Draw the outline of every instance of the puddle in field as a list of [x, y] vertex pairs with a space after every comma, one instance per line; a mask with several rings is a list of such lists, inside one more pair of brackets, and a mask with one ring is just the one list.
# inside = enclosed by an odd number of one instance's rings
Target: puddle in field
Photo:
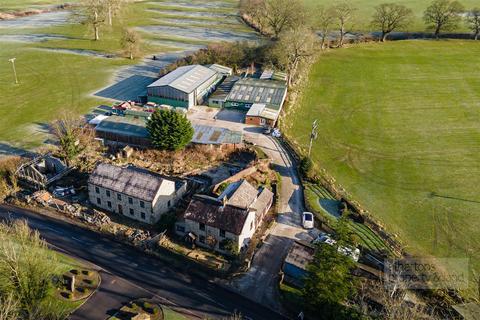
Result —
[[0, 33], [0, 41], [7, 42], [43, 42], [51, 40], [67, 40], [71, 38], [59, 35], [43, 34], [29, 34], [1, 35]]
[[6, 28], [11, 29], [26, 29], [43, 28], [67, 24], [69, 23], [70, 15], [70, 11], [58, 11], [54, 12], [50, 12], [32, 15], [24, 17], [14, 19], [6, 20], [0, 20], [0, 29]]
[[72, 54], [102, 58], [115, 58], [116, 56], [117, 55], [103, 53], [101, 52], [91, 50], [75, 49], [52, 48], [38, 48], [38, 50], [50, 51], [54, 52]]
[[218, 41], [235, 41], [256, 40], [257, 36], [252, 33], [234, 31], [230, 30], [212, 29], [208, 27], [192, 26], [146, 26], [137, 28], [148, 33], [165, 35], [175, 37], [179, 37], [187, 39], [217, 42]]
[[229, 25], [234, 25], [239, 26], [239, 21], [234, 17], [230, 17], [219, 20], [211, 20], [207, 22], [204, 20], [199, 19], [179, 18], [159, 18], [154, 20], [160, 24], [178, 25], [181, 26], [185, 25], [200, 26], [205, 26], [206, 24], [210, 25], [221, 26], [228, 28]]
[[226, 8], [230, 8], [234, 9], [236, 7], [233, 4], [219, 1], [215, 1], [195, 2], [192, 3], [186, 2], [160, 1], [156, 2], [148, 2], [148, 4], [155, 5], [170, 7], [182, 8], [191, 9], [209, 9]]
[[[147, 10], [150, 12], [157, 13], [163, 16], [167, 16], [192, 18], [217, 19], [217, 18], [222, 19], [229, 16], [233, 16], [236, 14], [218, 13], [206, 11], [188, 11], [176, 10], [158, 9], [152, 8]], [[210, 21], [206, 21], [207, 24]]]

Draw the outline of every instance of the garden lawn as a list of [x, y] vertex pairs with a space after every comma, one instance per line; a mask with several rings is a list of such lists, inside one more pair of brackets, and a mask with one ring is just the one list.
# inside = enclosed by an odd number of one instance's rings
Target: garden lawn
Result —
[[403, 41], [383, 44], [371, 43], [344, 49], [330, 51], [319, 58], [313, 68], [302, 98], [286, 118], [285, 131], [305, 151], [308, 145], [311, 122], [304, 119], [319, 119], [319, 137], [313, 147], [312, 157], [316, 165], [325, 169], [357, 200], [390, 231], [399, 235], [411, 253], [441, 257], [471, 257], [470, 267], [478, 272], [480, 264], [480, 196], [478, 192], [480, 181], [480, 45], [472, 41]]
[[[350, 2], [356, 9], [355, 18], [353, 23], [349, 28], [356, 30], [371, 30], [370, 21], [371, 23], [371, 18], [374, 12], [374, 8], [380, 4], [387, 2], [393, 2], [405, 5], [413, 10], [415, 18], [411, 26], [408, 27], [405, 31], [425, 31], [425, 25], [422, 19], [424, 10], [431, 4], [432, 0], [400, 0], [396, 1], [374, 0], [351, 0]], [[335, 1], [329, 0], [303, 0], [309, 8], [314, 8], [320, 5], [329, 6], [335, 3]], [[460, 0], [467, 10], [479, 5], [476, 0]], [[462, 25], [459, 29], [463, 32], [467, 31], [466, 27]]]

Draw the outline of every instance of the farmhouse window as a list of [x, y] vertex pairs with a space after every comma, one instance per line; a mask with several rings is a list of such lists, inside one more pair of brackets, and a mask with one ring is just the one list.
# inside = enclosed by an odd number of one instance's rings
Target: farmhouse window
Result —
[[106, 193], [107, 197], [110, 197], [111, 195], [110, 191], [108, 190], [106, 190]]
[[112, 204], [110, 200], [109, 202], [108, 200], [107, 205], [109, 208], [112, 208]]
[[220, 237], [225, 238], [225, 230], [220, 229]]
[[134, 209], [131, 208], [129, 209], [130, 215], [134, 215]]
[[121, 194], [117, 194], [117, 198], [120, 202], [122, 199]]
[[185, 227], [180, 225], [177, 225], [176, 228], [177, 231], [181, 232], [185, 232]]
[[141, 212], [141, 218], [145, 220], [146, 214], [143, 212]]
[[95, 191], [98, 195], [100, 192], [99, 187], [95, 187]]
[[203, 223], [199, 223], [199, 229], [203, 231], [205, 231], [205, 224]]
[[200, 244], [201, 243], [205, 243], [205, 236], [200, 236], [199, 239]]
[[133, 200], [130, 196], [128, 199], [129, 204], [133, 204]]
[[99, 198], [97, 198], [97, 204], [100, 205], [101, 205], [101, 199]]
[[145, 208], [145, 204], [144, 201], [140, 201], [140, 206], [141, 208]]

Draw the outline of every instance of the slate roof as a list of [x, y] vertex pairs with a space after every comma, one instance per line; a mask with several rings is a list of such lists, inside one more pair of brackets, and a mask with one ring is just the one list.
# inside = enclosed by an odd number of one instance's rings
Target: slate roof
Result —
[[230, 184], [220, 196], [219, 199], [222, 199], [225, 195], [227, 198], [227, 204], [241, 208], [249, 208], [254, 203], [257, 198], [258, 190], [245, 180], [240, 181], [235, 183]]
[[105, 163], [100, 163], [97, 166], [91, 175], [90, 175], [88, 183], [120, 193], [150, 202], [153, 201], [164, 179], [157, 174], [131, 166], [127, 167], [120, 167]]
[[169, 86], [183, 92], [187, 93], [191, 93], [201, 85], [217, 74], [217, 72], [209, 68], [199, 65], [189, 65], [180, 67], [169, 73], [148, 86], [149, 87], [154, 87]]
[[263, 212], [268, 206], [271, 202], [274, 196], [273, 192], [266, 188], [263, 188], [263, 189], [258, 196], [256, 200], [251, 207], [253, 209], [257, 211], [258, 212]]
[[227, 231], [236, 235], [240, 235], [249, 213], [248, 210], [228, 205], [223, 206], [222, 202], [214, 198], [201, 195], [194, 196], [184, 214], [184, 219], [195, 221], [209, 226]]
[[281, 81], [269, 80], [264, 80], [252, 78], [245, 78], [236, 82], [232, 89], [227, 97], [227, 101], [236, 101], [254, 104], [255, 103], [261, 103], [266, 104], [271, 108], [280, 109], [282, 106], [286, 97], [287, 87], [285, 83]]

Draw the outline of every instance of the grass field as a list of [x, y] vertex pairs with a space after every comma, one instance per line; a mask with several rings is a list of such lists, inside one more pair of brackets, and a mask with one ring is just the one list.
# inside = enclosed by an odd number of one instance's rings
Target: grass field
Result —
[[76, 1], [53, 0], [2, 0], [0, 3], [0, 12], [6, 12], [17, 11], [27, 9], [36, 9], [44, 6], [53, 5], [59, 5], [67, 2], [71, 3]]
[[[122, 67], [137, 63], [122, 57], [120, 39], [124, 28], [135, 28], [141, 33], [143, 40], [143, 52], [146, 56], [150, 54], [175, 53], [196, 50], [199, 46], [224, 39], [228, 41], [235, 35], [248, 35], [253, 32], [235, 18], [237, 0], [224, 0], [217, 2], [222, 6], [210, 8], [211, 4], [206, 0], [186, 1], [178, 4], [170, 1], [153, 0], [148, 2], [131, 2], [125, 6], [121, 13], [114, 21], [114, 26], [103, 26], [100, 31], [100, 41], [93, 41], [91, 28], [73, 21], [67, 24], [47, 26], [37, 23], [26, 26], [18, 24], [9, 25], [7, 21], [0, 21], [0, 91], [2, 95], [0, 102], [0, 155], [5, 142], [23, 148], [31, 148], [39, 145], [47, 138], [44, 124], [54, 119], [62, 109], [67, 109], [79, 114], [84, 114], [99, 104], [111, 102], [91, 95], [113, 81], [115, 73]], [[53, 3], [57, 0], [41, 0], [18, 1], [0, 1], [0, 10], [6, 10], [14, 5], [28, 7], [36, 3]], [[14, 85], [12, 66], [7, 60], [16, 56], [16, 65], [20, 84]], [[88, 56], [88, 54], [114, 54], [116, 58], [109, 59], [100, 57]], [[219, 30], [215, 38], [211, 37], [211, 29]], [[187, 37], [183, 34], [191, 32], [193, 36]], [[202, 15], [190, 16], [198, 11]], [[40, 15], [31, 17], [37, 19]]]
[[405, 41], [388, 43], [384, 45], [372, 43], [346, 49], [331, 51], [322, 56], [314, 66], [300, 104], [288, 117], [290, 126], [284, 129], [305, 150], [308, 142], [311, 123], [305, 119], [319, 119], [319, 138], [314, 144], [312, 156], [315, 162], [326, 170], [392, 232], [398, 234], [411, 252], [439, 257], [471, 257], [471, 267], [478, 271], [480, 264], [480, 197], [478, 193], [480, 182], [480, 45], [467, 41]]
[[[357, 10], [355, 14], [355, 18], [353, 24], [353, 30], [371, 30], [370, 23], [372, 14], [373, 14], [375, 6], [390, 1], [378, 0], [351, 0], [350, 2]], [[422, 19], [423, 12], [432, 1], [430, 0], [399, 0], [397, 1], [391, 1], [402, 4], [414, 10], [415, 19], [410, 27], [406, 31], [425, 31], [425, 26]], [[333, 0], [304, 0], [307, 5], [313, 8], [319, 5], [329, 6], [337, 2]], [[475, 0], [460, 0], [461, 3], [468, 9], [478, 6], [478, 2]], [[466, 31], [465, 27], [461, 25], [460, 30], [462, 31]]]

